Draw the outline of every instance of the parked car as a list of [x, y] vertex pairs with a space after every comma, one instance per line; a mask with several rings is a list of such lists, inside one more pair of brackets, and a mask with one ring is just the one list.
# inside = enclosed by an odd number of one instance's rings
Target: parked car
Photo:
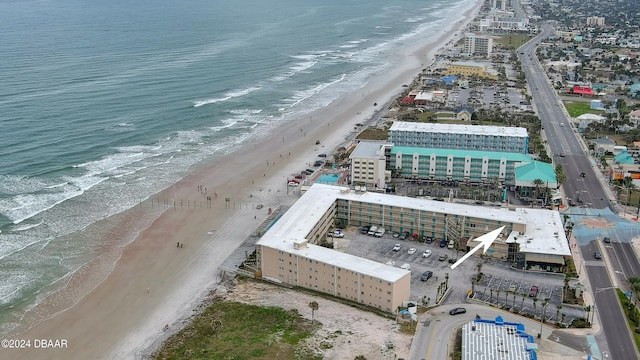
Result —
[[438, 260], [441, 261], [446, 261], [448, 257], [449, 256], [445, 254], [441, 254], [440, 256], [439, 254]]
[[596, 251], [594, 253], [594, 258], [597, 259], [602, 259], [602, 254], [600, 252]]
[[327, 156], [327, 154], [323, 153], [322, 153], [318, 155], [319, 157], [326, 158]]
[[393, 266], [395, 266], [395, 262], [392, 260], [391, 260], [387, 262], [386, 265]]
[[401, 234], [397, 232], [393, 232], [392, 236], [395, 238], [398, 238], [400, 235]]
[[410, 264], [406, 263], [401, 266], [399, 267], [405, 270], [410, 270]]
[[370, 226], [362, 226], [360, 232], [362, 234], [368, 234], [368, 232], [370, 228]]
[[401, 249], [402, 245], [400, 244], [395, 244], [395, 245], [392, 250], [395, 251], [399, 251]]
[[533, 284], [530, 288], [529, 293], [529, 297], [536, 297], [538, 294], [539, 290], [538, 286], [534, 285]]
[[432, 271], [426, 271], [421, 275], [420, 280], [422, 281], [426, 281], [430, 278], [431, 278], [433, 274]]
[[332, 236], [336, 238], [342, 238], [344, 237], [344, 233], [342, 229], [336, 229], [332, 232]]
[[442, 248], [447, 246], [447, 243], [445, 239], [442, 239], [439, 244], [440, 247]]
[[461, 307], [457, 307], [459, 308], [455, 308], [449, 311], [449, 314], [452, 315], [462, 314], [466, 313], [466, 309]]
[[429, 244], [433, 243], [434, 239], [431, 237], [426, 237], [426, 243]]
[[454, 240], [450, 240], [448, 243], [447, 248], [449, 249], [453, 249], [455, 245]]
[[417, 249], [415, 248], [410, 248], [407, 253], [410, 255], [412, 255], [416, 253]]
[[423, 252], [422, 257], [425, 258], [429, 258], [427, 257], [431, 256], [432, 252], [431, 250], [427, 249]]
[[603, 239], [604, 243], [611, 243], [611, 239], [608, 237], [604, 237]]
[[409, 233], [405, 231], [406, 232], [401, 233], [399, 237], [400, 240], [404, 240], [408, 237]]

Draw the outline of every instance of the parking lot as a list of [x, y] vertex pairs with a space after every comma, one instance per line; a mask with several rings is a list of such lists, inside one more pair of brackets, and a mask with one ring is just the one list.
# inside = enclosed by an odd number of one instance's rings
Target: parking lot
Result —
[[[416, 242], [410, 237], [405, 240], [401, 240], [388, 231], [381, 238], [360, 234], [359, 228], [345, 229], [345, 237], [338, 240], [338, 250], [357, 256], [384, 263], [389, 263], [399, 267], [405, 264], [409, 264], [411, 272], [411, 297], [415, 300], [430, 299], [428, 304], [433, 304], [436, 298], [439, 284], [445, 282], [447, 274], [449, 275], [449, 287], [456, 281], [456, 287], [460, 287], [459, 281], [466, 281], [470, 289], [470, 276], [465, 275], [476, 267], [473, 261], [463, 264], [454, 271], [450, 269], [448, 259], [456, 257], [456, 251], [445, 247], [441, 248], [436, 240], [430, 244]], [[426, 271], [433, 271], [432, 277], [425, 281], [421, 281], [421, 275]], [[423, 258], [423, 252], [427, 249], [431, 250], [431, 255]], [[400, 244], [401, 248], [397, 251], [392, 250], [396, 244]], [[439, 260], [440, 255], [447, 255], [447, 260]], [[415, 247], [415, 253], [409, 255], [408, 250]]]
[[[411, 272], [411, 299], [418, 301], [429, 299], [429, 304], [433, 305], [437, 296], [439, 286], [445, 282], [447, 277], [451, 295], [444, 302], [460, 303], [465, 302], [467, 293], [472, 288], [471, 279], [478, 271], [478, 263], [482, 264], [483, 277], [475, 286], [475, 299], [485, 303], [517, 310], [524, 315], [534, 313], [534, 297], [529, 297], [529, 289], [534, 285], [538, 287], [535, 309], [536, 316], [540, 316], [545, 299], [549, 299], [545, 312], [547, 320], [556, 321], [556, 315], [561, 316], [556, 305], [561, 304], [562, 298], [563, 276], [556, 274], [518, 271], [511, 269], [508, 263], [499, 260], [474, 256], [469, 259], [452, 271], [448, 259], [461, 257], [463, 253], [440, 246], [438, 241], [428, 244], [415, 241], [411, 236], [402, 241], [391, 232], [387, 232], [380, 238], [360, 233], [360, 228], [352, 227], [344, 230], [344, 238], [335, 239], [338, 243], [337, 250], [357, 256], [398, 267], [408, 264]], [[564, 320], [568, 323], [574, 318], [585, 316], [582, 307], [562, 304], [561, 312], [565, 314]], [[426, 271], [432, 271], [432, 277], [425, 281], [421, 281], [421, 275]], [[431, 255], [423, 258], [423, 251], [431, 249]], [[413, 254], [408, 253], [411, 248], [417, 249]], [[438, 260], [446, 254], [447, 260]], [[399, 250], [395, 251], [394, 247], [399, 244]]]

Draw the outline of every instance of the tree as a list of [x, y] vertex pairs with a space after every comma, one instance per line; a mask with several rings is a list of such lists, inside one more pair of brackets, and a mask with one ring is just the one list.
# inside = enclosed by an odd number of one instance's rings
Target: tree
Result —
[[538, 178], [537, 178], [532, 181], [533, 185], [535, 185], [535, 199], [537, 199], [539, 195], [540, 191], [540, 187], [544, 184], [544, 181]]
[[559, 317], [560, 319], [560, 310], [562, 309], [562, 305], [558, 304], [556, 306], [557, 311], [556, 312], [556, 322], [559, 322], [560, 321]]
[[314, 315], [316, 310], [318, 310], [319, 306], [319, 304], [315, 301], [313, 301], [308, 304], [309, 308], [311, 308], [312, 312], [312, 325], [314, 321]]
[[556, 180], [557, 180], [558, 185], [562, 184], [566, 182], [567, 178], [566, 174], [564, 172], [563, 166], [560, 164], [558, 164], [555, 169]]
[[366, 360], [366, 357], [363, 355], [359, 355], [355, 357], [354, 360]]

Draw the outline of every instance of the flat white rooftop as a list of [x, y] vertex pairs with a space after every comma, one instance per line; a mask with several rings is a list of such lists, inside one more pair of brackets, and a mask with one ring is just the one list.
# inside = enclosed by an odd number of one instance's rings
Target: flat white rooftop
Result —
[[384, 155], [383, 145], [384, 146], [392, 147], [392, 144], [386, 142], [376, 141], [360, 141], [352, 153], [351, 152], [350, 158], [360, 158], [377, 159], [381, 159]]
[[520, 127], [508, 127], [494, 126], [476, 125], [454, 124], [432, 123], [425, 123], [409, 122], [395, 121], [389, 129], [390, 133], [394, 131], [413, 132], [440, 133], [461, 134], [483, 135], [490, 136], [527, 137], [528, 137], [527, 129]]
[[443, 213], [517, 224], [525, 224], [527, 229], [524, 235], [514, 232], [508, 236], [507, 242], [516, 241], [521, 244], [520, 251], [525, 252], [559, 255], [571, 255], [563, 229], [559, 212], [550, 210], [522, 208], [514, 211], [502, 208], [486, 207], [405, 197], [372, 192], [356, 192], [344, 187], [322, 184], [314, 184], [305, 193], [286, 213], [281, 216], [256, 244], [266, 246], [313, 259], [323, 263], [330, 264], [392, 282], [406, 275], [408, 271], [312, 244], [296, 249], [293, 244], [303, 242], [309, 234], [311, 230], [335, 202], [340, 199], [400, 207], [438, 213]]

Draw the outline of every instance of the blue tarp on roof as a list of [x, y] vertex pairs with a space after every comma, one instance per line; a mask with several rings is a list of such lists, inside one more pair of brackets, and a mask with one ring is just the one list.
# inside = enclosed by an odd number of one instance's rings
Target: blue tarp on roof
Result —
[[458, 78], [457, 76], [453, 75], [449, 75], [441, 78], [441, 80], [445, 82], [446, 85], [453, 85], [454, 83]]

